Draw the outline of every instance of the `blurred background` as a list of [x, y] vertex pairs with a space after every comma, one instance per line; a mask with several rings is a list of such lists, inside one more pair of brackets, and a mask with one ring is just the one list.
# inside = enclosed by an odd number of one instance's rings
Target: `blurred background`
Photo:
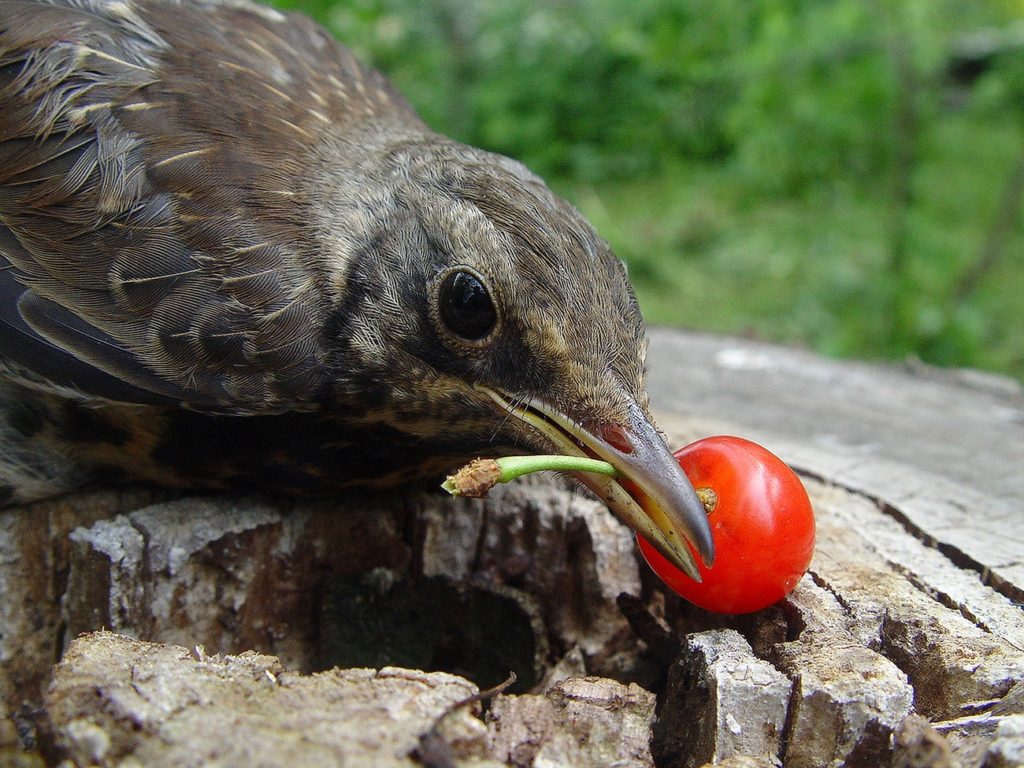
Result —
[[805, 344], [825, 354], [878, 359], [917, 358], [936, 365], [981, 367], [1024, 379], [1024, 0], [549, 0], [278, 0], [277, 6], [310, 14], [394, 82], [432, 127], [454, 138], [520, 159], [577, 206], [628, 263], [647, 321]]

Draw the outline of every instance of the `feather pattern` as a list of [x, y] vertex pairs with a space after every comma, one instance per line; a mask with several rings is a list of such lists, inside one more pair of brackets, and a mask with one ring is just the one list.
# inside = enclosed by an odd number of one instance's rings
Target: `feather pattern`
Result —
[[[0, 496], [22, 500], [66, 488], [93, 476], [131, 478], [182, 487], [333, 491], [346, 484], [389, 483], [426, 476], [495, 449], [552, 451], [549, 438], [497, 408], [483, 386], [521, 403], [543, 402], [575, 424], [631, 424], [636, 406], [643, 408], [643, 324], [622, 266], [585, 220], [522, 165], [432, 133], [390, 85], [309, 20], [238, 0], [0, 0], [0, 436]], [[468, 270], [486, 288], [493, 325], [487, 339], [464, 339], [445, 317], [447, 276]], [[11, 402], [42, 410], [45, 418], [10, 428]], [[30, 455], [52, 477], [49, 488], [24, 467]]]
[[[324, 347], [316, 329], [323, 326], [330, 302], [308, 272], [319, 258], [308, 230], [309, 183], [315, 148], [328, 135], [373, 119], [421, 126], [410, 107], [389, 85], [311, 22], [242, 3], [203, 4], [130, 0], [0, 0], [0, 254], [8, 271], [5, 324], [18, 327], [19, 358], [34, 335], [35, 354], [96, 369], [96, 376], [74, 378], [80, 388], [111, 378], [131, 383], [117, 396], [142, 401], [153, 395], [211, 412], [265, 413], [316, 408], [327, 378]], [[113, 389], [96, 386], [91, 394], [108, 399]], [[0, 355], [10, 355], [15, 342], [0, 342]], [[69, 382], [41, 364], [61, 388]]]

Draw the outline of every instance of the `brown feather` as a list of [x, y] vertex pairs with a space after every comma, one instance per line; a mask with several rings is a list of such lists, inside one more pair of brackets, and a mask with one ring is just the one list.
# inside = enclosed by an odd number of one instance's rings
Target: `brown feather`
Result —
[[[538, 396], [581, 421], [623, 421], [629, 402], [643, 403], [643, 323], [621, 264], [580, 215], [519, 163], [453, 142], [430, 131], [388, 83], [310, 20], [245, 3], [174, 0], [0, 0], [0, 302], [0, 370], [20, 383], [93, 404], [91, 417], [131, 440], [81, 457], [71, 437], [50, 436], [61, 452], [136, 476], [173, 484], [337, 487], [339, 483], [414, 476], [501, 446], [549, 447], [523, 426], [511, 422], [475, 387], [485, 383], [524, 401]], [[465, 345], [439, 319], [437, 288], [440, 277], [456, 266], [473, 270], [487, 283], [501, 330], [487, 346]], [[273, 482], [262, 469], [268, 461], [279, 474]]]

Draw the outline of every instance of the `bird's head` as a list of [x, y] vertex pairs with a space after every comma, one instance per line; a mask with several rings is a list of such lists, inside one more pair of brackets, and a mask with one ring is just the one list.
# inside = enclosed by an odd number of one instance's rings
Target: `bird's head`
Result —
[[318, 225], [336, 266], [331, 276], [338, 300], [331, 332], [336, 340], [336, 397], [379, 404], [361, 418], [388, 421], [394, 428], [415, 435], [441, 455], [459, 460], [511, 451], [591, 456], [605, 460], [620, 470], [619, 478], [580, 473], [575, 476], [606, 502], [613, 512], [688, 573], [697, 576], [688, 542], [706, 563], [713, 559], [713, 546], [704, 508], [651, 420], [644, 384], [645, 333], [642, 318], [624, 266], [580, 214], [517, 162], [433, 136], [391, 142], [357, 175], [318, 181], [324, 218]]

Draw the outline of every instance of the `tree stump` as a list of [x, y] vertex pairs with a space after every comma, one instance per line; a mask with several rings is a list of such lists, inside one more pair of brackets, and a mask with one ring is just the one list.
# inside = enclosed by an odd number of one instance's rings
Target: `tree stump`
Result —
[[[454, 500], [432, 490], [319, 501], [178, 495], [156, 490], [94, 491], [0, 512], [0, 695], [7, 706], [0, 727], [0, 764], [296, 766], [344, 765], [587, 766], [1009, 766], [1024, 763], [1024, 394], [1015, 382], [979, 373], [825, 360], [802, 350], [729, 338], [655, 329], [649, 354], [651, 395], [659, 423], [675, 446], [708, 434], [735, 433], [764, 444], [800, 471], [816, 508], [819, 540], [811, 570], [788, 600], [753, 615], [723, 618], [669, 596], [638, 559], [632, 536], [601, 505], [558, 477], [532, 479], [496, 489], [484, 500]], [[512, 672], [517, 686], [482, 702], [473, 695]]]

